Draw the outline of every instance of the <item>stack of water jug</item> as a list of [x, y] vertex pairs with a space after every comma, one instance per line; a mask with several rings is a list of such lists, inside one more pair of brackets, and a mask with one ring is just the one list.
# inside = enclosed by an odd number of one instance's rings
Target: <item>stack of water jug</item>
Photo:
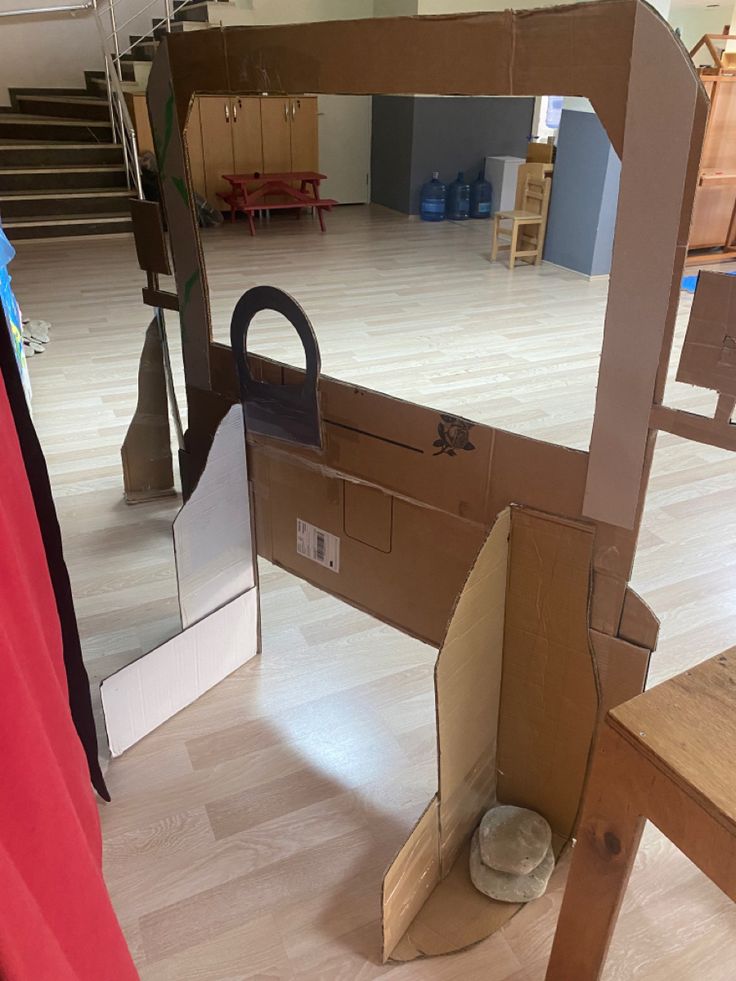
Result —
[[477, 180], [471, 185], [465, 181], [464, 173], [460, 171], [456, 179], [448, 186], [439, 180], [439, 172], [434, 172], [431, 180], [422, 186], [420, 210], [421, 218], [427, 221], [458, 220], [490, 218], [492, 189], [491, 184], [484, 179], [483, 172], [479, 173]]

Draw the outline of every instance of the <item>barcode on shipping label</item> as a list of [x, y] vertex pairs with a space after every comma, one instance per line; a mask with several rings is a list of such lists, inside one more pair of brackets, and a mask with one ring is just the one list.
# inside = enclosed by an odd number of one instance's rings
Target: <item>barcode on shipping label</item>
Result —
[[340, 538], [297, 518], [297, 550], [298, 554], [310, 559], [327, 568], [337, 573], [339, 569]]

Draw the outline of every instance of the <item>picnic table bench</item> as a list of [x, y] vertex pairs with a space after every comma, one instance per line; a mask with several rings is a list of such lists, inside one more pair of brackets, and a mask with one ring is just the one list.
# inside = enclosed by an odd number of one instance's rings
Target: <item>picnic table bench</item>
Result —
[[318, 215], [321, 231], [325, 231], [323, 211], [339, 203], [332, 199], [321, 199], [319, 191], [321, 181], [327, 178], [324, 174], [309, 171], [297, 172], [238, 174], [222, 175], [232, 187], [228, 192], [218, 194], [230, 207], [231, 222], [235, 220], [236, 212], [247, 214], [251, 235], [255, 235], [254, 212], [282, 209], [297, 209], [297, 218], [302, 207], [314, 208]]

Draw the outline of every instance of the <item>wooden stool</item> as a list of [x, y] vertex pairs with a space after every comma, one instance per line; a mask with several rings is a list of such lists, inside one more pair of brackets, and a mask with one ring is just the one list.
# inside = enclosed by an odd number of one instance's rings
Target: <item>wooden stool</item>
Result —
[[610, 711], [601, 726], [566, 889], [545, 981], [597, 981], [600, 976], [646, 818], [650, 821], [735, 902], [736, 897], [736, 647]]
[[[496, 261], [500, 249], [509, 250], [509, 266], [513, 269], [517, 258], [533, 260], [536, 265], [541, 263], [546, 228], [551, 182], [549, 177], [534, 177], [526, 175], [521, 195], [517, 193], [517, 207], [514, 211], [497, 212], [494, 217], [493, 236], [491, 260]], [[511, 229], [507, 230], [501, 227], [501, 222], [511, 222]], [[510, 240], [508, 245], [501, 243], [500, 237]], [[522, 230], [522, 242], [518, 241]]]

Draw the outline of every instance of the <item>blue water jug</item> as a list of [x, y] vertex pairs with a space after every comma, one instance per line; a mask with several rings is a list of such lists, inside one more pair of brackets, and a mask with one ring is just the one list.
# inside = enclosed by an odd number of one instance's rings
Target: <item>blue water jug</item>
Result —
[[484, 175], [481, 170], [477, 179], [471, 186], [470, 193], [470, 217], [476, 219], [489, 219], [491, 214], [492, 185], [484, 179]]
[[448, 219], [453, 220], [465, 220], [469, 218], [470, 208], [470, 186], [465, 181], [464, 174], [462, 171], [458, 173], [457, 179], [449, 185], [447, 193], [447, 201], [446, 214]]
[[431, 180], [424, 184], [421, 191], [420, 206], [420, 214], [422, 219], [426, 221], [441, 221], [445, 219], [446, 199], [447, 189], [445, 184], [439, 180], [439, 172], [434, 172]]

